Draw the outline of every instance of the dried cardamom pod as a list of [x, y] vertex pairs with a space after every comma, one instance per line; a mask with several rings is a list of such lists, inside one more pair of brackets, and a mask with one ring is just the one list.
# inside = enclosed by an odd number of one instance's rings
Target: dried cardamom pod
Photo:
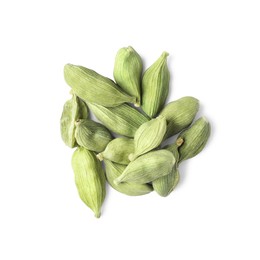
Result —
[[105, 180], [105, 175], [100, 161], [98, 160], [93, 152], [89, 151], [83, 147], [78, 147], [73, 154], [72, 159], [72, 167], [74, 172], [76, 185], [78, 190], [79, 195], [83, 202], [94, 212], [96, 217], [99, 218], [101, 214], [101, 207], [105, 198], [106, 193]]
[[60, 121], [60, 126], [61, 136], [63, 140], [66, 145], [72, 148], [76, 146], [77, 144], [75, 138], [75, 121], [76, 121], [80, 118], [85, 119], [83, 118], [88, 118], [89, 114], [88, 108], [86, 104], [79, 98], [74, 94], [72, 94], [72, 98], [70, 100], [66, 101], [63, 107], [63, 109]]
[[113, 138], [108, 129], [104, 126], [103, 125], [92, 120], [86, 119], [81, 119], [76, 122], [76, 126], [75, 137], [77, 142], [80, 146], [84, 147], [89, 150], [97, 152], [100, 152], [104, 150], [107, 145]]
[[199, 102], [196, 98], [187, 96], [174, 101], [167, 104], [160, 113], [160, 115], [164, 116], [166, 119], [168, 124], [167, 127], [167, 131], [165, 135], [164, 139], [166, 139], [174, 135], [188, 127], [191, 124], [195, 117], [198, 111], [199, 107]]
[[159, 59], [147, 69], [144, 73], [142, 81], [142, 108], [146, 114], [151, 117], [155, 117], [160, 111], [164, 105], [169, 92], [169, 88], [170, 74], [167, 65], [167, 56], [170, 55], [166, 52], [163, 52]]
[[114, 78], [117, 84], [128, 94], [137, 98], [136, 106], [140, 106], [140, 102], [141, 96], [140, 97], [141, 81], [141, 77], [143, 66], [142, 60], [138, 53], [130, 46], [126, 48], [121, 48], [117, 53], [115, 60], [114, 69]]
[[110, 107], [114, 107], [126, 102], [132, 103], [136, 104], [136, 98], [130, 96], [125, 93], [110, 79], [103, 76], [99, 74], [94, 71], [84, 67], [70, 64], [66, 64], [64, 68], [64, 74], [65, 80], [70, 87], [72, 88], [76, 95], [85, 101], [95, 103], [103, 106]]
[[147, 184], [140, 184], [127, 182], [116, 184], [114, 182], [115, 179], [121, 175], [126, 167], [126, 165], [123, 165], [112, 162], [108, 160], [104, 160], [105, 164], [107, 181], [114, 189], [124, 194], [131, 196], [137, 196], [144, 195], [150, 193], [153, 189], [151, 185]]
[[169, 174], [172, 168], [175, 163], [175, 159], [172, 153], [166, 150], [158, 150], [147, 153], [139, 157], [135, 160], [129, 163], [129, 164], [124, 171], [119, 177], [114, 180], [115, 184], [118, 184], [122, 182], [131, 182], [143, 184], [151, 182], [158, 178]]
[[129, 156], [130, 161], [132, 161], [138, 157], [139, 156], [148, 152], [152, 150], [160, 145], [163, 139], [166, 132], [167, 127], [167, 123], [165, 118], [162, 116], [160, 116], [155, 119], [153, 119], [141, 125], [136, 132], [134, 138], [135, 149], [134, 153]]
[[127, 165], [130, 161], [128, 157], [130, 156], [128, 155], [134, 152], [134, 140], [129, 138], [124, 137], [120, 137], [114, 139], [108, 143], [104, 151], [98, 154], [97, 157], [100, 160], [106, 159], [115, 162], [115, 163]]
[[202, 151], [206, 144], [210, 135], [210, 125], [206, 118], [202, 117], [197, 120], [186, 130], [179, 134], [178, 139], [180, 138], [183, 139], [183, 144], [178, 148], [179, 156], [179, 163], [180, 163], [185, 160], [189, 159], [195, 156]]
[[116, 107], [112, 107], [108, 108], [95, 104], [88, 103], [89, 108], [93, 112], [97, 119], [101, 121], [108, 129], [118, 134], [129, 137], [133, 137], [136, 131], [143, 123], [148, 121], [149, 119], [137, 110], [127, 104], [123, 104]]
[[175, 158], [176, 162], [171, 171], [169, 174], [159, 178], [153, 181], [152, 184], [155, 191], [161, 196], [165, 197], [167, 196], [174, 190], [178, 183], [180, 178], [178, 167], [178, 163], [177, 163], [179, 159], [178, 149], [179, 145], [175, 143], [174, 142], [174, 147], [172, 146], [169, 148], [168, 148], [170, 152], [172, 152]]

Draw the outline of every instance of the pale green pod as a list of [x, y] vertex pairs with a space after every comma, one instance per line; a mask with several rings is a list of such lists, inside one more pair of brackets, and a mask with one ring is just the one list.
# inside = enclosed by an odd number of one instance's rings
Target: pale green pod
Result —
[[85, 119], [83, 120], [79, 120], [76, 122], [76, 126], [75, 137], [77, 142], [80, 146], [84, 147], [89, 150], [97, 152], [101, 152], [105, 149], [107, 145], [113, 138], [109, 131], [106, 127], [101, 124], [89, 119]]
[[167, 123], [165, 118], [161, 116], [160, 116], [155, 119], [153, 119], [141, 125], [136, 132], [134, 138], [135, 149], [134, 153], [129, 156], [129, 159], [132, 161], [138, 157], [139, 156], [148, 152], [152, 150], [160, 145], [163, 139], [166, 132], [167, 127]]
[[174, 190], [178, 183], [180, 178], [178, 166], [178, 163], [177, 163], [179, 159], [178, 148], [179, 147], [175, 142], [174, 146], [169, 147], [168, 150], [173, 153], [174, 156], [176, 161], [174, 166], [169, 174], [159, 178], [153, 181], [152, 184], [155, 191], [161, 196], [165, 197], [167, 196]]
[[124, 194], [131, 196], [137, 196], [144, 195], [150, 193], [153, 189], [151, 185], [147, 184], [142, 184], [126, 182], [117, 184], [114, 183], [114, 180], [121, 175], [126, 167], [126, 165], [123, 165], [112, 162], [108, 160], [104, 160], [105, 163], [106, 175], [108, 183], [116, 190]]
[[199, 107], [199, 102], [196, 98], [187, 96], [174, 101], [167, 104], [160, 113], [160, 115], [164, 116], [166, 119], [168, 124], [167, 127], [167, 131], [165, 135], [164, 139], [166, 139], [178, 133], [186, 128], [191, 124], [195, 117], [198, 111]]
[[140, 101], [141, 97], [140, 93], [141, 89], [141, 78], [143, 66], [142, 60], [139, 54], [130, 46], [126, 48], [121, 48], [117, 53], [115, 60], [114, 69], [113, 75], [116, 82], [126, 93], [137, 98], [136, 106], [140, 106]]
[[72, 94], [72, 98], [69, 100], [65, 102], [60, 120], [60, 130], [62, 139], [66, 145], [72, 148], [76, 146], [77, 146], [76, 140], [75, 137], [75, 123], [78, 119], [83, 118], [81, 119], [88, 118], [89, 114], [88, 108], [86, 104], [79, 98], [74, 94]]
[[72, 158], [72, 167], [74, 172], [76, 185], [78, 190], [79, 195], [82, 200], [94, 213], [97, 218], [99, 218], [101, 214], [101, 207], [105, 198], [106, 194], [106, 189], [105, 185], [106, 181], [104, 172], [102, 168], [101, 162], [98, 160], [93, 152], [89, 151], [83, 147], [79, 147], [74, 151]]
[[100, 160], [106, 159], [115, 162], [115, 163], [127, 165], [130, 161], [128, 157], [129, 157], [130, 154], [134, 152], [134, 140], [129, 138], [124, 137], [120, 137], [114, 139], [108, 143], [104, 151], [98, 154], [97, 157]]
[[142, 80], [142, 108], [146, 114], [150, 116], [150, 117], [154, 117], [160, 112], [164, 105], [168, 95], [169, 89], [170, 74], [167, 65], [167, 56], [170, 55], [166, 52], [163, 52], [159, 59], [147, 69], [144, 73]]
[[149, 119], [137, 110], [127, 104], [123, 104], [116, 107], [107, 108], [99, 105], [95, 104], [88, 103], [89, 108], [93, 112], [97, 119], [101, 121], [108, 129], [118, 134], [129, 137], [133, 137], [136, 131], [143, 123], [148, 121]]
[[135, 160], [130, 163], [119, 177], [114, 180], [115, 184], [123, 182], [131, 182], [143, 184], [151, 182], [158, 178], [169, 174], [172, 168], [175, 163], [175, 159], [172, 153], [166, 150], [158, 150], [147, 153], [139, 157]]
[[195, 156], [201, 152], [205, 146], [207, 142], [210, 135], [210, 125], [206, 118], [202, 117], [197, 120], [186, 130], [179, 134], [178, 139], [181, 138], [183, 139], [183, 143], [178, 149], [179, 154], [180, 158], [179, 159], [179, 163], [180, 163], [185, 160], [189, 159]]
[[135, 104], [136, 102], [136, 98], [130, 96], [125, 93], [110, 79], [103, 76], [99, 74], [94, 71], [84, 67], [70, 64], [66, 64], [64, 68], [64, 74], [65, 80], [70, 87], [72, 88], [76, 95], [85, 101], [95, 103], [103, 106], [110, 107], [114, 107], [127, 102]]

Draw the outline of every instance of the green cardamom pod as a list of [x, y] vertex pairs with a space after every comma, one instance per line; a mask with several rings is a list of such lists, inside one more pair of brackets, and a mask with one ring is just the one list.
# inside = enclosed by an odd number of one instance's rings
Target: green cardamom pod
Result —
[[114, 78], [117, 84], [128, 94], [137, 98], [136, 106], [140, 106], [140, 101], [141, 97], [140, 93], [141, 89], [141, 78], [143, 66], [142, 60], [138, 53], [130, 46], [126, 48], [121, 48], [117, 53], [115, 60], [114, 69]]
[[133, 137], [136, 131], [143, 123], [148, 121], [149, 119], [134, 108], [127, 104], [123, 104], [116, 107], [112, 107], [108, 108], [95, 104], [88, 103], [89, 108], [93, 112], [97, 119], [101, 121], [108, 129], [118, 134], [129, 137]]
[[131, 196], [137, 196], [144, 195], [150, 193], [153, 189], [151, 185], [147, 184], [142, 184], [126, 182], [117, 184], [114, 183], [114, 180], [121, 175], [126, 167], [125, 165], [118, 164], [110, 161], [108, 160], [104, 160], [105, 164], [107, 181], [114, 189], [124, 194]]
[[129, 156], [130, 161], [132, 161], [138, 157], [139, 156], [148, 152], [152, 150], [160, 145], [163, 139], [166, 132], [167, 127], [167, 123], [165, 118], [162, 116], [158, 117], [147, 122], [146, 122], [139, 127], [135, 134], [134, 139], [135, 148], [135, 152]]
[[79, 98], [74, 94], [72, 94], [72, 98], [70, 100], [66, 101], [63, 107], [63, 109], [60, 121], [60, 127], [61, 135], [62, 139], [66, 145], [72, 148], [76, 146], [77, 145], [75, 137], [75, 122], [80, 118], [85, 119], [83, 118], [88, 118], [89, 114], [88, 108], [86, 104]]
[[118, 184], [122, 182], [131, 182], [143, 184], [151, 182], [158, 178], [169, 174], [173, 167], [175, 163], [175, 159], [173, 155], [170, 151], [165, 150], [161, 149], [163, 150], [158, 150], [149, 152], [139, 157], [135, 160], [129, 163], [129, 164], [120, 176], [114, 180], [115, 184]]
[[108, 143], [104, 151], [98, 154], [97, 157], [100, 160], [106, 159], [115, 162], [115, 163], [127, 165], [130, 161], [128, 157], [129, 157], [130, 154], [134, 152], [134, 140], [129, 138], [124, 137], [120, 137], [114, 139]]
[[177, 140], [180, 138], [183, 139], [183, 144], [178, 148], [179, 156], [179, 163], [180, 163], [185, 160], [189, 159], [195, 156], [201, 152], [205, 146], [207, 142], [210, 135], [210, 125], [206, 118], [202, 117], [197, 120], [186, 130], [180, 133]]
[[174, 156], [176, 161], [174, 166], [169, 174], [159, 178], [153, 181], [152, 184], [155, 191], [161, 196], [165, 197], [167, 196], [174, 190], [178, 183], [180, 178], [178, 167], [178, 163], [179, 157], [178, 149], [179, 145], [175, 143], [174, 142], [174, 147], [172, 146], [169, 148], [167, 149], [171, 152], [172, 152]]
[[101, 214], [101, 207], [105, 198], [106, 194], [106, 189], [105, 185], [106, 181], [104, 172], [102, 168], [101, 162], [98, 160], [93, 152], [89, 151], [83, 147], [78, 147], [73, 154], [72, 159], [72, 167], [74, 172], [76, 185], [78, 190], [79, 195], [83, 202], [94, 212], [96, 217], [99, 218]]
[[188, 127], [191, 124], [195, 117], [198, 111], [199, 107], [199, 102], [196, 98], [187, 96], [174, 101], [167, 104], [160, 113], [160, 115], [164, 116], [166, 119], [168, 124], [167, 127], [167, 131], [165, 135], [164, 139], [166, 139], [174, 135]]
[[142, 108], [146, 114], [151, 117], [155, 117], [160, 111], [164, 105], [169, 92], [169, 88], [170, 74], [167, 65], [167, 56], [170, 55], [166, 52], [163, 52], [159, 59], [147, 69], [144, 73], [142, 81]]
[[104, 126], [103, 125], [92, 120], [86, 119], [81, 119], [76, 122], [76, 128], [75, 135], [77, 143], [81, 146], [86, 148], [87, 149], [92, 151], [99, 152], [103, 151], [107, 145], [113, 138], [108, 129]]
[[103, 76], [99, 74], [94, 71], [84, 67], [70, 64], [66, 64], [64, 68], [64, 74], [65, 80], [70, 87], [72, 88], [76, 95], [85, 101], [95, 103], [103, 106], [110, 107], [114, 107], [126, 102], [132, 103], [136, 104], [136, 98], [130, 96], [125, 93], [110, 79]]

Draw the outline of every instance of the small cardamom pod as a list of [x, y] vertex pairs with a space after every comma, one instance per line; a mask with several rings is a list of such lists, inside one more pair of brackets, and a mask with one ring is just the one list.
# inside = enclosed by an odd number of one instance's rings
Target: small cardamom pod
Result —
[[124, 137], [120, 137], [114, 139], [108, 143], [104, 151], [98, 154], [97, 157], [100, 160], [106, 159], [114, 162], [120, 164], [125, 164], [125, 165], [129, 164], [130, 160], [129, 159], [129, 154], [130, 154], [134, 152], [134, 140], [129, 138]]
[[174, 101], [167, 104], [160, 113], [160, 115], [164, 116], [166, 119], [168, 124], [167, 127], [167, 131], [165, 135], [164, 139], [166, 139], [174, 135], [188, 127], [191, 124], [195, 117], [198, 111], [199, 107], [199, 101], [195, 98], [187, 96]]
[[140, 184], [127, 182], [116, 184], [114, 182], [115, 179], [121, 175], [126, 167], [125, 165], [118, 164], [110, 161], [108, 160], [104, 160], [105, 164], [107, 181], [114, 189], [124, 194], [131, 196], [137, 196], [144, 195], [150, 193], [153, 189], [151, 185], [147, 184]]
[[131, 96], [136, 97], [137, 101], [137, 106], [140, 106], [140, 101], [141, 97], [140, 95], [141, 81], [141, 77], [143, 66], [142, 60], [138, 53], [130, 46], [126, 48], [121, 48], [117, 53], [115, 60], [114, 69], [114, 78], [116, 82], [125, 92]]
[[93, 152], [89, 151], [83, 147], [78, 147], [73, 154], [72, 159], [72, 167], [74, 172], [76, 185], [78, 190], [79, 195], [83, 202], [94, 212], [96, 217], [99, 218], [101, 214], [101, 207], [105, 198], [106, 194], [105, 179], [105, 175], [100, 161], [98, 160]]
[[166, 150], [158, 150], [147, 153], [139, 157], [135, 160], [129, 163], [129, 164], [120, 176], [114, 180], [115, 184], [118, 184], [122, 182], [131, 182], [143, 184], [151, 182], [157, 179], [170, 173], [174, 164], [175, 164], [175, 159], [172, 153]]
[[138, 157], [139, 156], [148, 152], [152, 150], [160, 145], [163, 139], [166, 132], [167, 127], [167, 123], [164, 117], [160, 116], [158, 117], [147, 122], [146, 122], [139, 127], [135, 134], [134, 139], [135, 149], [134, 153], [129, 156], [130, 161], [132, 161]]
[[93, 112], [97, 119], [101, 121], [108, 129], [118, 134], [129, 137], [133, 137], [136, 131], [143, 123], [148, 121], [149, 119], [134, 108], [127, 104], [123, 104], [116, 107], [112, 107], [108, 108], [96, 104], [88, 103], [89, 108]]
[[170, 55], [166, 52], [163, 52], [159, 59], [147, 69], [144, 73], [142, 81], [142, 108], [146, 114], [151, 117], [155, 117], [160, 111], [165, 103], [166, 99], [168, 95], [169, 89], [170, 74], [167, 65], [167, 56]]
[[167, 150], [168, 150], [173, 153], [174, 156], [176, 160], [176, 162], [171, 171], [169, 174], [159, 178], [153, 181], [152, 184], [155, 191], [161, 196], [165, 197], [167, 196], [174, 190], [178, 183], [180, 178], [178, 167], [178, 163], [177, 163], [179, 159], [178, 149], [179, 145], [175, 143], [174, 144], [174, 148], [172, 144]]
[[206, 144], [210, 135], [210, 125], [206, 118], [202, 117], [197, 120], [186, 130], [180, 133], [177, 140], [180, 138], [183, 139], [183, 144], [178, 148], [179, 156], [179, 163], [180, 163], [185, 160], [189, 159], [195, 156], [202, 151]]
[[86, 148], [87, 149], [92, 151], [99, 152], [103, 151], [107, 145], [113, 138], [108, 129], [104, 126], [103, 125], [92, 120], [86, 119], [81, 119], [76, 122], [76, 128], [75, 135], [77, 143], [81, 146]]
[[75, 138], [75, 122], [80, 118], [85, 119], [83, 118], [88, 118], [89, 114], [88, 108], [86, 104], [79, 98], [74, 94], [72, 94], [72, 98], [70, 100], [66, 101], [63, 107], [63, 109], [60, 121], [60, 126], [61, 136], [65, 144], [70, 147], [73, 148], [77, 145]]
[[76, 95], [85, 101], [95, 103], [103, 106], [110, 107], [114, 107], [126, 102], [132, 103], [136, 103], [136, 98], [130, 96], [125, 93], [110, 79], [103, 76], [99, 74], [94, 71], [84, 67], [70, 64], [66, 64], [64, 68], [64, 74], [65, 80], [70, 87], [72, 88]]

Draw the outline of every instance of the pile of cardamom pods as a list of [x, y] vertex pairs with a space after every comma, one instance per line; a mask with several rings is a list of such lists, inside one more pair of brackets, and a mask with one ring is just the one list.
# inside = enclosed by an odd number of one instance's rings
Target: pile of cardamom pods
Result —
[[[193, 122], [199, 108], [199, 101], [195, 98], [188, 96], [171, 102], [165, 105], [169, 90], [170, 74], [167, 65], [168, 52], [164, 52], [147, 70], [143, 72], [143, 64], [140, 55], [131, 47], [120, 49], [116, 55], [113, 74], [114, 81], [99, 74], [87, 68], [70, 64], [65, 65], [64, 70], [65, 81], [71, 88], [72, 98], [65, 103], [60, 121], [61, 135], [65, 144], [72, 148], [76, 148], [72, 157], [72, 166], [75, 176], [76, 185], [81, 199], [94, 212], [96, 217], [100, 217], [102, 205], [106, 195], [107, 183], [119, 192], [132, 196], [144, 195], [154, 191], [161, 196], [168, 196], [174, 189], [179, 181], [179, 165], [184, 161], [197, 155], [205, 146], [210, 134], [210, 126], [208, 121], [202, 117]], [[166, 140], [177, 134], [175, 141], [170, 145], [162, 147]], [[100, 122], [90, 120], [90, 110], [95, 116]]]

